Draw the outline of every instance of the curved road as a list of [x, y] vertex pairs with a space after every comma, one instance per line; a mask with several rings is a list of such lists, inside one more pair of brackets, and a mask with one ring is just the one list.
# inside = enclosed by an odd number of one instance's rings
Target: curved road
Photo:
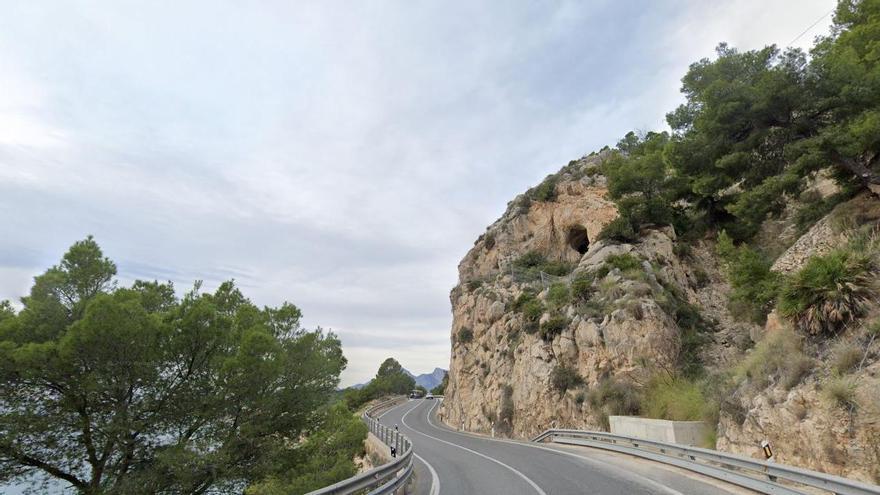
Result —
[[719, 483], [657, 464], [592, 449], [494, 439], [454, 431], [437, 421], [434, 413], [440, 401], [417, 399], [399, 405], [380, 416], [380, 422], [389, 426], [397, 424], [400, 430], [411, 439], [414, 445], [417, 495], [462, 495], [466, 494], [545, 495], [589, 494], [652, 495], [702, 495], [751, 493], [737, 488], [725, 488]]

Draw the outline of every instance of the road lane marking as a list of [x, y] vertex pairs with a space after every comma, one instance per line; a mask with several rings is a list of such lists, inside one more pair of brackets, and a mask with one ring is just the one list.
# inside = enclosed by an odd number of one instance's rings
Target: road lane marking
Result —
[[[440, 484], [439, 477], [434, 467], [423, 458], [414, 452], [413, 455], [424, 464], [427, 466], [432, 477], [432, 481], [430, 493], [429, 495], [439, 495]], [[380, 419], [387, 414], [413, 401], [411, 399], [409, 401], [396, 405], [382, 413], [377, 419]]]
[[429, 424], [435, 429], [463, 436], [479, 439], [501, 442], [548, 451], [573, 457], [580, 459], [590, 464], [599, 465], [604, 469], [621, 473], [628, 477], [634, 481], [642, 483], [664, 492], [668, 495], [685, 495], [680, 492], [658, 482], [639, 474], [624, 470], [612, 464], [582, 456], [571, 452], [525, 443], [502, 439], [491, 438], [460, 432], [438, 427], [431, 419], [431, 414], [438, 404], [436, 404], [429, 410], [427, 418]]
[[439, 495], [440, 484], [439, 477], [436, 471], [430, 463], [429, 463], [423, 458], [414, 452], [413, 453], [414, 456], [428, 467], [432, 477], [432, 482], [431, 486], [430, 495]]
[[[538, 494], [543, 495], [547, 495], [536, 483], [521, 472], [514, 468], [496, 459], [489, 456], [473, 450], [433, 436], [414, 429], [406, 423], [405, 419], [411, 412], [417, 408], [419, 404], [417, 404], [403, 415], [401, 422], [408, 428], [414, 432], [440, 442], [466, 451], [484, 458], [501, 466], [509, 470], [524, 480], [535, 489]], [[432, 406], [431, 411], [440, 402], [438, 401]]]

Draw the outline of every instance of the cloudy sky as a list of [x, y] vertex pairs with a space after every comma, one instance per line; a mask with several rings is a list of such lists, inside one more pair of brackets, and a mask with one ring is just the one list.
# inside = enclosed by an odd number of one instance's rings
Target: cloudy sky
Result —
[[[572, 159], [614, 142], [628, 130], [662, 128], [664, 113], [680, 103], [679, 80], [690, 62], [710, 55], [719, 40], [745, 49], [790, 42], [833, 8], [834, 0], [510, 2], [149, 1], [0, 1], [0, 261], [0, 299], [16, 300], [26, 293], [34, 276], [56, 262], [71, 243], [91, 233], [120, 268], [120, 280], [147, 279], [172, 280], [181, 291], [200, 278], [209, 289], [232, 277], [257, 304], [276, 305], [287, 299], [304, 309], [306, 326], [331, 328], [341, 336], [350, 363], [342, 384], [366, 381], [386, 356], [393, 356], [417, 374], [448, 365], [450, 310], [448, 295], [457, 278], [457, 264], [479, 234], [504, 211], [507, 201]], [[829, 15], [794, 43], [809, 47], [814, 36], [828, 31]]]

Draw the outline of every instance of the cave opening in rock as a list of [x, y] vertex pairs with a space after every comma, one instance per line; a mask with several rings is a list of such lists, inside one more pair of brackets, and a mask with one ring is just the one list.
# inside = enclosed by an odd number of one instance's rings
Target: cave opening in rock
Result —
[[569, 228], [567, 238], [568, 243], [572, 249], [576, 250], [578, 253], [582, 254], [586, 253], [589, 247], [589, 240], [586, 228], [580, 225], [576, 225]]

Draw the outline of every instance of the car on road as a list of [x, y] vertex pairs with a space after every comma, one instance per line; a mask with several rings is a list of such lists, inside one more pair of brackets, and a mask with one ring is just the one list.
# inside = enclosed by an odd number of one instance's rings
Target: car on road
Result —
[[434, 399], [434, 397], [432, 393], [428, 393], [425, 397], [425, 399], [432, 400]]

